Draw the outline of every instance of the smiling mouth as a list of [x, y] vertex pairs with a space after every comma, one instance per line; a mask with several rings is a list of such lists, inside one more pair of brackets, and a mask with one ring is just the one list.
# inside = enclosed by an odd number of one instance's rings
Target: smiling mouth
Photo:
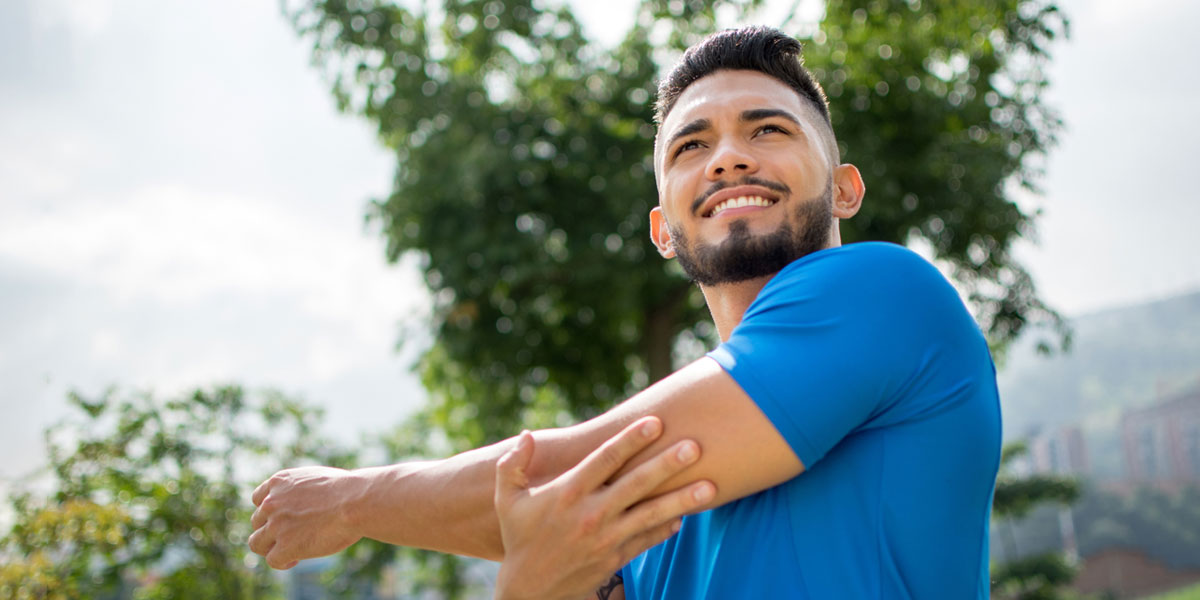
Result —
[[708, 214], [704, 215], [707, 218], [715, 217], [726, 210], [751, 206], [762, 207], [768, 207], [777, 203], [777, 200], [770, 199], [759, 196], [739, 196], [741, 197], [727, 199], [717, 204]]

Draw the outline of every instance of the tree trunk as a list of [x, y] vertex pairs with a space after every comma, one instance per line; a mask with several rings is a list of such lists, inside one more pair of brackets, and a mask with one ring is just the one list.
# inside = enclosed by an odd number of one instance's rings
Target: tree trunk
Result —
[[691, 283], [684, 283], [667, 295], [663, 302], [652, 308], [647, 313], [643, 335], [644, 349], [643, 354], [647, 367], [649, 384], [652, 384], [672, 373], [674, 369], [672, 358], [674, 338], [679, 329], [680, 304], [686, 300]]

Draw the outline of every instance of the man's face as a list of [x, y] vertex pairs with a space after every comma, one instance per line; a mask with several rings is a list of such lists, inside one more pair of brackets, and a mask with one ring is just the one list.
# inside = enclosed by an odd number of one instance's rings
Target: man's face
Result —
[[667, 222], [669, 237], [656, 236], [666, 254], [674, 253], [687, 273], [701, 285], [711, 285], [741, 281], [775, 273], [795, 259], [828, 246], [832, 224], [833, 158], [827, 149], [831, 139], [822, 117], [791, 88], [771, 77], [755, 71], [719, 71], [694, 82], [683, 93], [661, 127], [655, 157], [660, 190], [660, 216]]

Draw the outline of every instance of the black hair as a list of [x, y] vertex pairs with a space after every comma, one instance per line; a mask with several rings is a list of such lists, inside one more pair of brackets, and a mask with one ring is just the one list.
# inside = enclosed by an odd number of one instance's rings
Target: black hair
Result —
[[676, 65], [659, 84], [655, 120], [661, 125], [685, 89], [696, 81], [719, 70], [751, 70], [760, 72], [779, 80], [791, 88], [812, 105], [831, 126], [827, 99], [822, 89], [802, 63], [802, 43], [774, 28], [762, 26], [751, 26], [716, 32], [687, 50]]

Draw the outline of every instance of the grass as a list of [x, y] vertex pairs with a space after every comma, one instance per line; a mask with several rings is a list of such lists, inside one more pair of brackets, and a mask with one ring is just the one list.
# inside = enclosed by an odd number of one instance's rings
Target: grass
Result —
[[1196, 584], [1188, 587], [1161, 594], [1143, 598], [1143, 600], [1200, 600], [1200, 584]]

